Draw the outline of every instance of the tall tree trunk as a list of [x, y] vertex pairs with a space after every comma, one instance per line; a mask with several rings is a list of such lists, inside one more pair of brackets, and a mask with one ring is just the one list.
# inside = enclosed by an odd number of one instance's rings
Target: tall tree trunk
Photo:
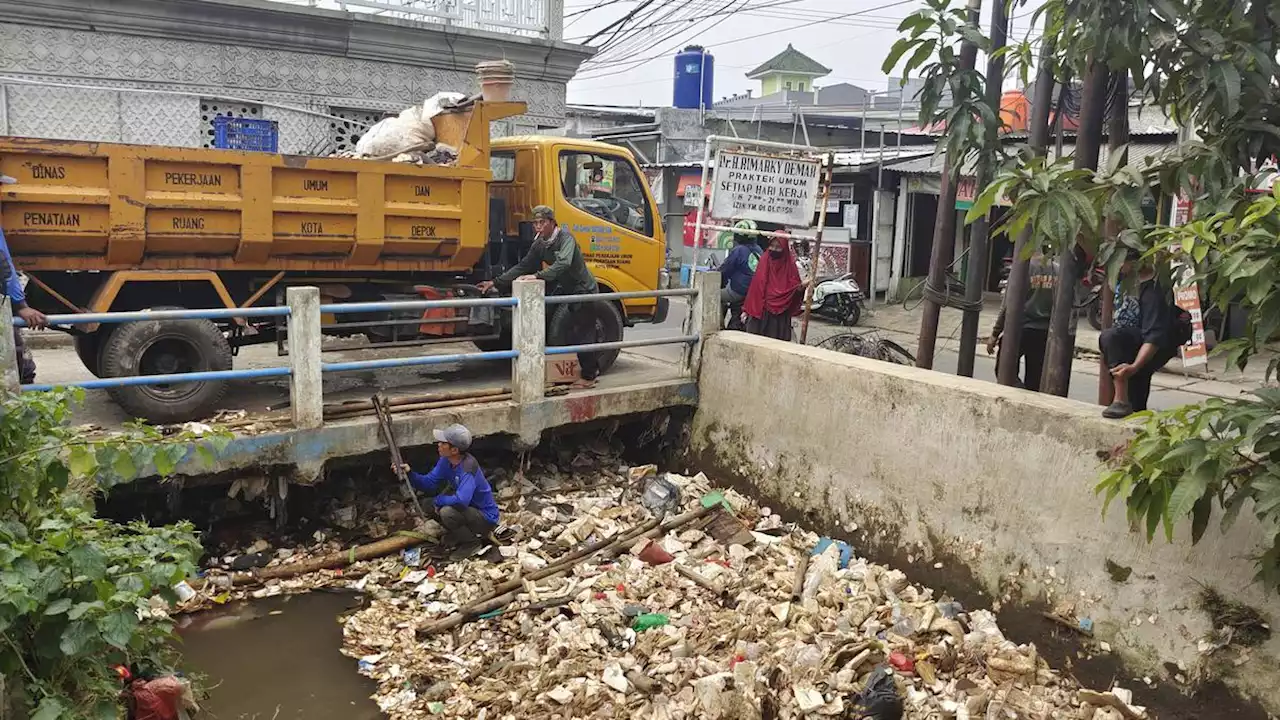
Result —
[[[924, 289], [924, 305], [917, 349], [917, 367], [932, 370], [943, 296], [946, 286], [946, 271], [952, 259], [958, 215], [955, 209], [957, 190], [956, 176], [962, 159], [948, 156], [943, 169], [929, 270]], [[960, 57], [960, 71], [970, 71], [975, 67], [978, 47], [966, 41], [962, 46]], [[976, 27], [979, 21], [982, 0], [968, 0], [969, 22]]]
[[[998, 383], [1008, 386], [1019, 386], [1019, 365], [1026, 300], [1029, 294], [1029, 255], [1026, 248], [1031, 241], [1033, 228], [1029, 225], [1014, 238], [1013, 260], [1004, 299], [1005, 320], [997, 371]], [[1031, 150], [1038, 156], [1047, 153], [1050, 131], [1050, 119], [1055, 81], [1051, 60], [1054, 52], [1054, 44], [1046, 32], [1039, 59], [1029, 127], [1029, 142]], [[1046, 30], [1053, 19], [1047, 14], [1045, 20]]]
[[[1076, 286], [1080, 278], [1077, 243], [1071, 243], [1058, 252], [1059, 270], [1055, 289], [1042, 387], [1044, 392], [1066, 397], [1069, 391], [1071, 368], [1074, 352], [1074, 328], [1076, 321], [1074, 302]], [[1073, 168], [1078, 169], [1096, 169], [1099, 161], [1108, 86], [1109, 72], [1105, 64], [1095, 58], [1090, 60], [1089, 71], [1085, 80], [1080, 122], [1077, 136]]]
[[[990, 212], [973, 223], [965, 283], [965, 301], [960, 338], [957, 374], [968, 377], [973, 377], [984, 288], [989, 262]], [[991, 19], [991, 33], [992, 49], [988, 58], [985, 99], [995, 117], [996, 124], [985, 128], [987, 152], [981, 157], [975, 187], [979, 193], [992, 181], [995, 169], [995, 149], [1000, 140], [999, 135], [1000, 111], [1005, 65], [1003, 54], [998, 53], [1007, 43], [1009, 12], [1008, 0], [996, 0]]]

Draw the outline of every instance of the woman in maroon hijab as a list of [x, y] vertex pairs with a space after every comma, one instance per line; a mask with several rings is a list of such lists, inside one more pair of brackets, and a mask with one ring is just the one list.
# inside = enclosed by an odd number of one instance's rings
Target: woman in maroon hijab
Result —
[[744, 311], [748, 317], [747, 332], [790, 342], [792, 335], [791, 318], [800, 313], [803, 289], [789, 238], [785, 233], [775, 233], [768, 247], [768, 251], [761, 260], [750, 285], [744, 304]]

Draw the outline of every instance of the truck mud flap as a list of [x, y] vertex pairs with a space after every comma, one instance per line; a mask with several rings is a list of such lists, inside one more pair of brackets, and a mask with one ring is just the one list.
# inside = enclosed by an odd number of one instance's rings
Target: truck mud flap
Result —
[[668, 317], [670, 308], [670, 302], [668, 297], [658, 297], [655, 309], [651, 322], [654, 324], [659, 324], [665, 322]]

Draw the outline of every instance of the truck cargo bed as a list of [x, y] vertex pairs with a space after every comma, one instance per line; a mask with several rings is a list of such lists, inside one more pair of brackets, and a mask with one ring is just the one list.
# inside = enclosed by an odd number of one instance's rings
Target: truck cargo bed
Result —
[[128, 269], [467, 271], [481, 261], [488, 239], [489, 121], [523, 112], [523, 103], [477, 103], [467, 110], [436, 117], [437, 139], [459, 149], [459, 159], [455, 166], [427, 166], [353, 159], [305, 157], [263, 153], [0, 137], [0, 172], [19, 181], [0, 190], [0, 221], [18, 265], [28, 270], [105, 270]]

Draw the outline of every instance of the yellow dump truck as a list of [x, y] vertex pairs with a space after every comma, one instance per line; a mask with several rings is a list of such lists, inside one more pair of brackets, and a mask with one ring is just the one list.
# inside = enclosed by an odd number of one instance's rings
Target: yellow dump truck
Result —
[[[666, 253], [662, 225], [654, 200], [630, 152], [613, 145], [558, 137], [511, 137], [490, 141], [489, 122], [523, 113], [524, 103], [475, 103], [434, 117], [437, 141], [458, 149], [458, 161], [446, 166], [215, 150], [0, 137], [0, 173], [18, 179], [16, 184], [0, 185], [0, 220], [17, 267], [28, 275], [29, 302], [46, 313], [124, 311], [167, 308], [229, 308], [282, 304], [288, 285], [319, 285], [324, 303], [463, 297], [519, 260], [532, 241], [531, 208], [547, 204], [578, 241], [604, 293], [656, 289]], [[281, 324], [240, 319], [220, 325], [204, 320], [170, 321], [160, 333], [123, 325], [100, 325], [75, 339], [84, 366], [100, 377], [230, 369], [234, 347], [281, 340]], [[510, 342], [509, 315], [497, 313], [488, 325], [450, 310], [389, 317], [342, 314], [323, 318], [327, 334], [367, 336], [371, 342], [399, 344], [471, 339], [488, 350]], [[113, 389], [114, 398], [132, 414], [155, 421], [185, 421], [212, 412], [226, 390], [223, 381]], [[620, 340], [624, 324], [665, 319], [665, 300], [643, 299], [612, 304], [597, 328], [599, 341]], [[549, 322], [549, 344], [567, 344], [557, 321]]]

